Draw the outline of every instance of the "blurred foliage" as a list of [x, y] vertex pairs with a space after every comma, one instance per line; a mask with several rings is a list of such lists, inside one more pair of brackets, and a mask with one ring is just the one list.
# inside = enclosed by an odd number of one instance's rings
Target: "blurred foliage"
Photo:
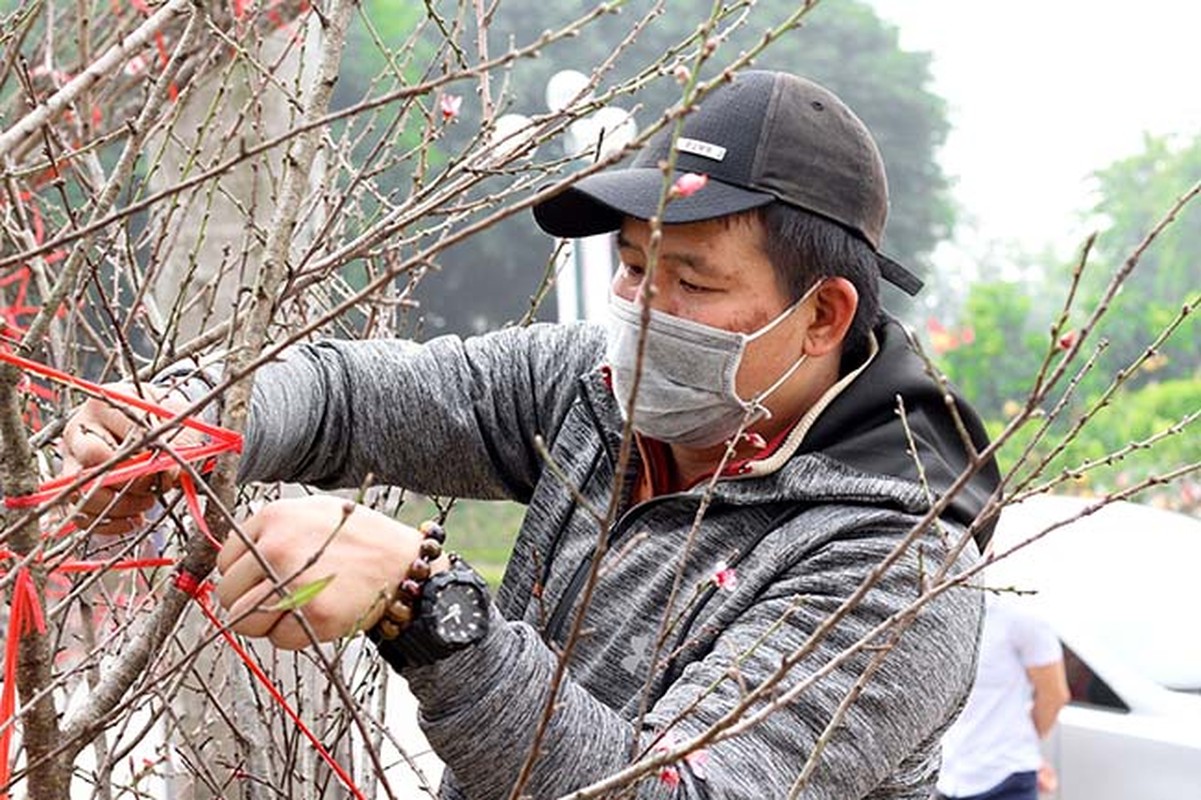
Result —
[[[950, 234], [955, 219], [947, 180], [934, 157], [949, 131], [944, 102], [930, 91], [930, 55], [900, 50], [896, 28], [880, 19], [865, 2], [821, 3], [802, 26], [773, 43], [753, 66], [787, 70], [814, 78], [833, 89], [862, 117], [876, 135], [886, 159], [892, 194], [892, 212], [884, 245], [891, 255], [921, 270], [934, 246]], [[424, 280], [419, 295], [426, 313], [426, 332], [476, 333], [518, 320], [524, 312], [554, 246], [526, 212], [503, 222], [442, 254], [439, 271]], [[579, 36], [543, 49], [539, 58], [522, 60], [492, 79], [492, 94], [498, 97], [503, 83], [508, 97], [495, 112], [534, 115], [546, 112], [545, 87], [551, 75], [566, 68], [587, 72], [611, 56], [632, 25], [654, 5], [650, 0], [631, 0], [619, 14], [606, 15], [590, 23]], [[373, 81], [391, 81], [385, 54], [373, 43], [372, 25], [391, 60], [402, 62], [407, 41], [426, 16], [422, 7], [366, 0], [338, 88], [338, 102], [351, 104], [371, 89]], [[542, 31], [564, 26], [596, 7], [592, 0], [566, 0], [552, 4], [530, 0], [506, 0], [496, 6], [487, 43], [493, 56], [535, 40]], [[674, 7], [653, 19], [603, 76], [601, 91], [655, 64], [663, 52], [690, 40], [707, 14], [706, 7]], [[719, 67], [758, 42], [766, 31], [796, 9], [790, 0], [760, 0], [746, 24], [730, 30], [712, 62]], [[629, 109], [643, 126], [680, 99], [680, 87], [670, 75], [659, 75], [632, 97], [622, 97], [613, 104]], [[466, 97], [460, 117], [438, 144], [442, 154], [457, 152], [478, 131], [482, 117], [476, 84], [462, 83], [449, 89]], [[422, 55], [409, 58], [403, 73], [410, 82], [420, 80], [422, 70], [451, 56], [436, 49], [438, 26], [426, 23], [412, 44]], [[889, 307], [904, 316], [910, 301], [901, 292], [886, 288]], [[431, 6], [453, 24], [453, 6], [436, 2]], [[543, 320], [554, 317], [553, 294], [539, 315]], [[464, 42], [475, 38], [469, 19]]]
[[[456, 500], [450, 509], [445, 522], [448, 549], [458, 553], [495, 589], [499, 585], [525, 511], [524, 507], [516, 503], [491, 501]], [[428, 519], [437, 519], [440, 515], [440, 506], [429, 498], [409, 493], [396, 518], [414, 527]]]
[[973, 284], [969, 289], [962, 314], [964, 321], [961, 327], [945, 332], [946, 338], [940, 341], [935, 330], [930, 331], [934, 351], [942, 353], [941, 366], [982, 415], [988, 418], [1000, 417], [1006, 403], [1025, 396], [1039, 363], [1039, 358], [1046, 350], [1046, 333], [1032, 330], [1032, 302], [1027, 287], [1015, 282], [994, 281]]
[[[1096, 172], [1100, 199], [1094, 210], [1104, 226], [1096, 245], [1098, 268], [1087, 271], [1081, 284], [1085, 299], [1093, 302], [1102, 295], [1112, 272], [1130, 256], [1153, 227], [1187, 189], [1201, 179], [1201, 134], [1187, 142], [1163, 137], [1147, 137], [1143, 151]], [[1129, 363], [1143, 352], [1154, 336], [1178, 314], [1185, 303], [1201, 299], [1201, 206], [1195, 201], [1185, 208], [1179, 218], [1142, 254], [1132, 274], [1113, 303], [1111, 319], [1116, 320], [1102, 331], [1110, 346], [1101, 363], [1111, 370]], [[1155, 370], [1137, 377], [1136, 385], [1166, 378], [1197, 377], [1201, 367], [1200, 326], [1195, 313], [1157, 353]]]
[[[1081, 417], [1096, 408], [1121, 372], [1127, 377], [1073, 441], [1058, 454], [1043, 475], [1054, 475], [1129, 450], [1124, 456], [1079, 478], [1078, 486], [1092, 490], [1112, 489], [1201, 459], [1195, 425], [1156, 443], [1153, 448], [1129, 448], [1201, 411], [1201, 353], [1195, 312], [1167, 340], [1148, 355], [1155, 338], [1178, 316], [1184, 304], [1201, 302], [1201, 208], [1195, 200], [1145, 251], [1095, 331], [1091, 332], [1077, 360], [1041, 411], [1048, 412], [1060, 401], [1070, 380], [1077, 385], [1046, 437], [1034, 447], [1034, 456], [1047, 456]], [[1061, 353], [1049, 335], [1069, 287], [1074, 264], [1061, 264], [1019, 281], [988, 280], [971, 285], [958, 320], [952, 323], [927, 322], [926, 337], [938, 363], [986, 419], [995, 435], [1020, 411], [1044, 355], [1053, 349], [1052, 369]], [[1067, 327], [1070, 336], [1080, 329], [1117, 272], [1180, 196], [1201, 178], [1201, 138], [1186, 142], [1149, 137], [1142, 152], [1115, 162], [1096, 173], [1099, 199], [1094, 209], [1101, 232], [1084, 271]], [[1033, 439], [1041, 419], [1029, 423], [1001, 453], [1002, 467], [1007, 469]], [[1091, 370], [1077, 374], [1087, 357], [1096, 357]]]
[[[1052, 457], [1046, 468], [1041, 471], [1042, 480], [1067, 473], [1070, 477], [1067, 487], [1077, 491], [1100, 492], [1123, 488], [1151, 476], [1178, 466], [1196, 462], [1201, 456], [1197, 445], [1195, 428], [1185, 428], [1158, 440], [1150, 448], [1141, 446], [1152, 437], [1161, 436], [1187, 416], [1201, 411], [1201, 380], [1182, 379], [1151, 383], [1137, 389], [1119, 390], [1105, 407], [1099, 410], [1080, 435], [1058, 453], [1061, 437], [1054, 435], [1043, 438], [1034, 445], [1026, 464], [1037, 463], [1044, 458]], [[1035, 438], [1039, 419], [1022, 428], [1000, 454], [1001, 469], [1007, 472]], [[994, 437], [1005, 425], [1000, 419], [987, 424]], [[1079, 469], [1085, 464], [1097, 465], [1084, 472]], [[1064, 424], [1051, 428], [1062, 432]], [[1025, 466], [1020, 472], [1026, 474], [1031, 471]]]

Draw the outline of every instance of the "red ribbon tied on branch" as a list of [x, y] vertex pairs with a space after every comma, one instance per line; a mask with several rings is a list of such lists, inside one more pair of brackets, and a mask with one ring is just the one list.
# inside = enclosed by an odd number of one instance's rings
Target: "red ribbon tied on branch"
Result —
[[[97, 483], [102, 486], [124, 484], [136, 478], [166, 470], [176, 465], [178, 460], [205, 462], [218, 454], [229, 451], [241, 452], [242, 438], [238, 433], [186, 416], [181, 422], [182, 426], [206, 434], [211, 440], [203, 444], [181, 446], [175, 449], [174, 454], [148, 452], [132, 455], [119, 466], [85, 482], [81, 488], [85, 491]], [[0, 360], [14, 365], [25, 371], [105, 399], [137, 409], [158, 418], [168, 420], [176, 417], [175, 413], [146, 399], [101, 386], [25, 358], [0, 350]], [[44, 483], [36, 492], [26, 495], [6, 496], [4, 502], [7, 508], [28, 508], [57, 498], [64, 488], [75, 483], [79, 475], [65, 475]], [[212, 468], [207, 462], [202, 466]]]
[[[5, 649], [4, 662], [5, 683], [0, 698], [0, 725], [4, 726], [0, 734], [0, 787], [8, 785], [10, 775], [8, 754], [12, 735], [16, 696], [15, 683], [19, 639], [35, 631], [46, 632], [45, 620], [38, 602], [36, 589], [28, 568], [23, 566], [19, 570], [14, 584]], [[7, 790], [0, 789], [0, 797], [8, 798]]]
[[[45, 621], [33, 578], [27, 566], [18, 569], [10, 605], [10, 620], [4, 648], [4, 684], [0, 696], [0, 800], [6, 800], [8, 793], [4, 789], [10, 778], [9, 756], [16, 706], [16, 673], [20, 640], [29, 634], [46, 631]], [[81, 487], [84, 491], [98, 484], [104, 486], [125, 483], [135, 478], [163, 471], [177, 465], [177, 459], [191, 462], [200, 461], [200, 472], [211, 470], [215, 456], [223, 452], [241, 450], [242, 438], [238, 433], [191, 418], [184, 418], [180, 424], [209, 436], [209, 442], [177, 447], [173, 454], [144, 452], [127, 457], [115, 468], [87, 480]], [[159, 419], [173, 419], [176, 413], [147, 400], [98, 385], [0, 349], [0, 361], [14, 365], [24, 371], [142, 411]], [[58, 500], [64, 489], [77, 483], [79, 474], [62, 476], [44, 483], [32, 494], [4, 497], [5, 506], [12, 509], [26, 508]], [[167, 566], [174, 563], [173, 559], [128, 559], [123, 561], [67, 561], [53, 567], [55, 572], [80, 572], [107, 569], [134, 569], [149, 566]], [[195, 514], [199, 508], [194, 485], [185, 473], [181, 479], [191, 509]], [[13, 558], [21, 555], [0, 547], [0, 558]]]
[[[5, 646], [4, 685], [0, 698], [0, 800], [7, 800], [6, 786], [9, 780], [9, 750], [15, 714], [15, 673], [20, 639], [34, 631], [45, 632], [45, 622], [32, 577], [27, 567], [22, 566], [16, 579], [11, 607], [9, 633]], [[179, 424], [209, 436], [209, 442], [175, 448], [173, 453], [135, 453], [112, 469], [89, 479], [81, 487], [84, 491], [97, 484], [104, 486], [123, 484], [133, 479], [172, 468], [178, 461], [201, 462], [198, 472], [212, 470], [216, 454], [229, 451], [241, 452], [243, 440], [238, 433], [186, 416]], [[349, 774], [332, 756], [319, 739], [288, 704], [280, 691], [215, 615], [208, 600], [211, 584], [181, 570], [175, 577], [174, 585], [194, 598], [207, 618], [324, 760], [357, 800], [367, 800]], [[106, 388], [0, 349], [0, 361], [12, 364], [27, 372], [142, 411], [160, 419], [173, 419], [177, 414], [143, 398]], [[64, 490], [78, 480], [79, 475], [66, 475], [44, 483], [33, 493], [4, 499], [8, 508], [26, 508], [57, 500]], [[129, 559], [124, 561], [69, 561], [55, 566], [55, 572], [78, 572], [105, 569], [130, 569], [174, 564], [173, 559]], [[219, 547], [204, 522], [195, 485], [187, 472], [180, 475], [180, 485], [190, 512], [205, 535]], [[0, 548], [0, 558], [17, 555]]]

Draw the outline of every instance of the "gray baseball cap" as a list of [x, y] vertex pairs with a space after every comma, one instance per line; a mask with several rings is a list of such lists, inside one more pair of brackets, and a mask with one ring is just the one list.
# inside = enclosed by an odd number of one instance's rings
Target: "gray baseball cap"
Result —
[[[836, 95], [814, 82], [783, 72], [747, 71], [707, 95], [686, 119], [677, 144], [676, 174], [703, 173], [711, 179], [703, 189], [685, 197], [674, 198], [666, 206], [663, 221], [668, 224], [701, 221], [749, 210], [777, 200], [832, 220], [866, 241], [875, 251], [882, 277], [913, 296], [923, 284], [912, 272], [880, 251], [889, 205], [883, 159], [867, 127]], [[541, 228], [554, 236], [573, 238], [615, 231], [626, 216], [647, 220], [657, 212], [664, 177], [658, 165], [669, 156], [670, 126], [654, 136], [627, 168], [605, 171], [588, 177], [534, 207], [533, 214]]]

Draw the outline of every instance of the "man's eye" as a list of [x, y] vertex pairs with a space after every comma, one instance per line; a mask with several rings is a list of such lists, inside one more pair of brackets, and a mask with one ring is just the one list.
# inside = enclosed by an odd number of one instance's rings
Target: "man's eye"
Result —
[[643, 267], [626, 263], [623, 263], [623, 270], [629, 275], [635, 277], [641, 277], [645, 272], [645, 268]]
[[712, 292], [711, 288], [699, 285], [685, 280], [681, 280], [680, 283], [682, 289], [687, 292], [696, 293]]

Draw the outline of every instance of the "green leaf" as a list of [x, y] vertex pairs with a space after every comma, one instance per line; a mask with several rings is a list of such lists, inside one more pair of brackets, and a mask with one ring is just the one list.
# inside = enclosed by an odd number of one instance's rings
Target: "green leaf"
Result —
[[335, 578], [336, 574], [331, 574], [304, 585], [266, 609], [272, 612], [297, 610], [315, 599]]

